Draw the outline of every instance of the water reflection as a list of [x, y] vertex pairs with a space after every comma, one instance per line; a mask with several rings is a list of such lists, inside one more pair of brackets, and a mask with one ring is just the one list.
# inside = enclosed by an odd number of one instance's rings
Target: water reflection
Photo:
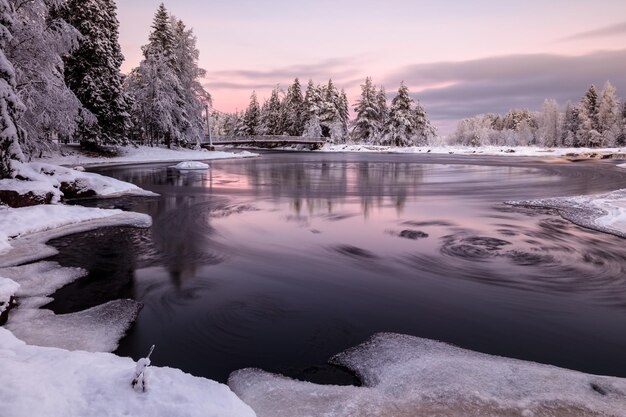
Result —
[[[483, 352], [549, 363], [590, 372], [626, 376], [626, 365], [621, 359], [626, 348], [626, 255], [620, 238], [581, 229], [561, 219], [552, 212], [508, 207], [501, 201], [602, 191], [624, 180], [624, 174], [597, 166], [553, 166], [524, 162], [471, 164], [442, 159], [441, 164], [421, 163], [417, 157], [270, 154], [259, 160], [213, 162], [211, 171], [183, 174], [160, 165], [103, 169], [104, 173], [162, 194], [160, 198], [99, 201], [91, 204], [122, 207], [151, 214], [155, 225], [123, 248], [134, 256], [128, 263], [133, 272], [134, 296], [146, 305], [131, 335], [123, 341], [119, 353], [138, 356], [153, 342], [159, 346], [153, 361], [223, 381], [235, 369], [253, 366], [301, 377], [310, 373], [310, 367], [380, 331], [394, 331], [441, 340]], [[74, 251], [92, 254], [89, 242]], [[337, 375], [323, 377], [338, 383]]]

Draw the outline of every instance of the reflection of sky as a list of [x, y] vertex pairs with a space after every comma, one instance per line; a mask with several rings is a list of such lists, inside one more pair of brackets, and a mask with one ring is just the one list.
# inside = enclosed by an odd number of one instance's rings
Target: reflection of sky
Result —
[[[488, 111], [505, 111], [511, 106], [527, 106], [538, 108], [546, 95], [562, 100], [578, 98], [590, 82], [601, 83], [610, 78], [623, 92], [626, 88], [619, 69], [625, 66], [626, 52], [622, 50], [626, 36], [626, 26], [619, 21], [626, 15], [626, 2], [619, 0], [605, 0], [602, 5], [584, 0], [528, 1], [430, 1], [392, 0], [384, 2], [370, 0], [320, 1], [225, 1], [178, 0], [166, 2], [168, 8], [196, 31], [201, 52], [201, 63], [208, 71], [207, 86], [215, 98], [215, 107], [227, 111], [245, 108], [251, 90], [256, 89], [263, 98], [277, 82], [284, 86], [296, 76], [321, 82], [332, 76], [340, 87], [346, 87], [352, 100], [358, 95], [360, 81], [368, 74], [393, 92], [402, 78], [417, 92], [427, 90], [427, 94], [420, 95], [431, 114], [445, 130], [450, 121], [465, 115]], [[146, 42], [153, 13], [161, 0], [118, 0], [122, 46], [127, 59], [124, 71], [136, 66], [140, 58], [140, 46]], [[489, 57], [518, 57], [513, 65], [500, 61], [476, 62], [481, 69], [495, 69], [499, 76], [489, 75], [483, 81], [465, 77], [466, 69], [432, 79], [429, 74], [437, 74], [440, 66], [446, 69], [445, 62], [478, 60]], [[585, 55], [598, 50], [621, 51], [608, 57], [610, 65]], [[501, 89], [503, 85], [509, 86], [508, 98], [502, 99], [491, 91]], [[526, 63], [526, 54], [552, 54], [557, 56], [541, 56]], [[557, 59], [563, 55], [580, 57], [566, 64]], [[533, 74], [533, 69], [540, 69], [541, 75]], [[423, 64], [433, 64], [434, 68], [424, 68]], [[449, 99], [450, 91], [457, 99]]]

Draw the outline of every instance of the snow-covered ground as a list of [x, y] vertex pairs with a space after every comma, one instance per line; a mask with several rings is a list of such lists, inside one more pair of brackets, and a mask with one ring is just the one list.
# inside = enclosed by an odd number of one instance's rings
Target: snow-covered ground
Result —
[[626, 238], [626, 189], [621, 189], [607, 194], [556, 198], [522, 201], [509, 202], [507, 204], [530, 207], [549, 208], [556, 209], [562, 217], [572, 222], [581, 226]]
[[496, 156], [552, 156], [559, 157], [568, 155], [595, 154], [626, 154], [626, 148], [605, 148], [601, 149], [583, 148], [554, 148], [532, 147], [483, 146], [479, 147], [453, 146], [434, 146], [412, 147], [399, 147], [364, 145], [326, 145], [319, 151], [324, 152], [373, 152], [407, 154], [418, 154], [422, 153], [443, 154], [483, 155]]
[[40, 162], [46, 162], [51, 164], [69, 166], [98, 166], [141, 163], [174, 162], [192, 160], [206, 161], [211, 160], [246, 158], [255, 157], [259, 155], [247, 151], [235, 152], [231, 152], [183, 149], [169, 149], [162, 147], [153, 147], [141, 146], [137, 147], [129, 146], [122, 148], [119, 155], [114, 157], [95, 157], [86, 155], [79, 150], [76, 146], [66, 146], [61, 148], [62, 154], [50, 156], [39, 159]]
[[363, 387], [343, 386], [327, 386], [298, 381], [256, 369], [245, 369], [232, 374], [228, 382], [232, 390], [253, 408], [259, 417], [305, 417], [392, 416], [396, 417], [445, 416], [449, 417], [486, 416], [553, 417], [626, 416], [626, 379], [595, 376], [550, 366], [476, 353], [431, 340], [395, 334], [378, 334], [362, 345], [337, 356], [331, 360], [354, 371], [363, 383]]
[[0, 385], [0, 415], [10, 417], [29, 417], [33, 416], [62, 417], [108, 416], [159, 417], [185, 416], [190, 417], [255, 417], [254, 412], [231, 392], [227, 386], [206, 379], [194, 377], [177, 369], [150, 367], [147, 371], [147, 391], [143, 393], [135, 392], [130, 386], [136, 364], [132, 360], [105, 353], [70, 352], [61, 349], [30, 346], [17, 339], [10, 331], [0, 328], [0, 367], [2, 374]]

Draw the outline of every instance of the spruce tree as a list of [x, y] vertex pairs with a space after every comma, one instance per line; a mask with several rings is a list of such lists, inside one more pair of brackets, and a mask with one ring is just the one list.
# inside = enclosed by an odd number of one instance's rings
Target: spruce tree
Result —
[[420, 146], [427, 145], [431, 139], [436, 136], [436, 130], [429, 120], [425, 111], [423, 107], [418, 100], [415, 105], [414, 114], [416, 130], [416, 136], [415, 145]]
[[291, 136], [302, 136], [304, 129], [304, 117], [303, 113], [304, 109], [304, 99], [302, 93], [301, 86], [298, 78], [297, 77], [289, 88], [286, 96], [283, 102], [283, 121], [284, 131]]
[[580, 146], [587, 146], [594, 147], [600, 145], [602, 138], [599, 129], [599, 120], [598, 109], [599, 105], [597, 92], [595, 86], [591, 84], [591, 86], [585, 95], [581, 100], [579, 107], [579, 128], [577, 132], [577, 140]]
[[411, 146], [416, 133], [416, 120], [413, 114], [413, 108], [414, 100], [410, 97], [408, 87], [402, 82], [397, 95], [392, 101], [389, 117], [389, 128], [388, 143], [383, 142], [383, 144], [389, 144], [395, 146]]
[[619, 146], [626, 146], [626, 100], [625, 100], [622, 106], [621, 114], [620, 127], [620, 132], [617, 139], [616, 140], [616, 145]]
[[313, 81], [309, 80], [306, 91], [304, 99], [304, 122], [305, 126], [308, 125], [311, 119], [315, 118], [318, 125], [320, 121], [321, 104], [322, 100], [321, 90], [318, 86], [314, 85]]
[[380, 108], [377, 99], [377, 93], [370, 77], [367, 77], [364, 84], [360, 86], [362, 87], [361, 98], [357, 102], [354, 109], [356, 113], [356, 119], [354, 123], [354, 128], [352, 133], [353, 139], [356, 143], [367, 143], [377, 138], [381, 130], [380, 119]]
[[566, 106], [565, 112], [563, 120], [563, 124], [561, 130], [561, 142], [564, 146], [569, 147], [573, 147], [578, 146], [577, 134], [579, 127], [579, 112], [577, 107], [568, 102]]
[[620, 111], [615, 89], [608, 80], [602, 91], [598, 107], [598, 126], [599, 132], [602, 136], [602, 141], [601, 146], [606, 146], [610, 147], [615, 145], [616, 140], [620, 133]]
[[245, 131], [246, 135], [250, 136], [259, 135], [261, 132], [261, 109], [260, 109], [257, 97], [256, 92], [253, 92], [250, 99], [250, 103], [245, 113], [244, 119]]
[[128, 132], [131, 128], [130, 109], [131, 100], [123, 88], [124, 77], [119, 70], [124, 59], [119, 42], [119, 24], [115, 2], [111, 0], [69, 0], [62, 13], [65, 19], [81, 32], [80, 47], [65, 58], [65, 80], [84, 107], [96, 117], [97, 123], [90, 125], [83, 124], [80, 134], [82, 145], [89, 146], [107, 144], [126, 144]]
[[283, 135], [281, 123], [282, 115], [282, 106], [279, 94], [279, 88], [278, 86], [273, 89], [269, 100], [265, 104], [261, 112], [261, 130], [264, 135]]
[[20, 161], [24, 159], [19, 142], [24, 136], [24, 131], [18, 126], [18, 120], [25, 109], [17, 94], [15, 73], [13, 67], [5, 55], [4, 51], [7, 43], [11, 37], [9, 28], [15, 16], [11, 7], [6, 0], [0, 0], [0, 179], [13, 177], [15, 173], [14, 161]]
[[385, 90], [383, 86], [381, 86], [378, 91], [376, 97], [378, 112], [379, 129], [378, 136], [375, 140], [376, 143], [381, 143], [384, 139], [384, 137], [388, 131], [389, 111], [387, 103], [387, 99]]
[[339, 92], [330, 78], [328, 83], [322, 90], [322, 99], [320, 107], [320, 125], [322, 128], [322, 133], [323, 137], [331, 138], [331, 132], [336, 132], [336, 127], [340, 122], [340, 115], [338, 105], [340, 100], [340, 96]]

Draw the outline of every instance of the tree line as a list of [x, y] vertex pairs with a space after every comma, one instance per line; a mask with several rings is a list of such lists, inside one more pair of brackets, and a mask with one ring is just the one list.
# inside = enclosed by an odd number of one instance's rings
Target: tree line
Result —
[[528, 110], [512, 110], [504, 115], [489, 113], [462, 120], [453, 134], [449, 136], [447, 143], [473, 146], [490, 145], [523, 146], [533, 145], [551, 147], [613, 147], [626, 146], [626, 101], [621, 104], [611, 83], [607, 82], [600, 94], [592, 84], [577, 104], [568, 102], [562, 112], [556, 100], [552, 99], [545, 100], [541, 112], [532, 112]]
[[52, 148], [53, 139], [78, 139], [84, 148], [104, 152], [114, 151], [116, 146], [130, 143], [175, 146], [196, 145], [203, 135], [202, 111], [211, 98], [199, 82], [206, 72], [198, 66], [199, 53], [194, 33], [161, 4], [154, 17], [148, 44], [142, 47], [143, 60], [127, 77], [119, 70], [124, 59], [119, 42], [119, 25], [115, 0], [0, 0], [0, 178], [13, 177], [15, 170], [14, 161], [22, 161]]
[[269, 98], [260, 106], [256, 92], [252, 93], [249, 105], [245, 111], [230, 113], [213, 112], [212, 117], [212, 133], [221, 136], [239, 136], [272, 135], [302, 136], [312, 138], [325, 138], [330, 143], [339, 144], [348, 142], [378, 145], [405, 146], [415, 146], [424, 145], [436, 135], [436, 131], [430, 122], [423, 107], [412, 99], [406, 86], [403, 82], [389, 106], [384, 88], [373, 85], [372, 80], [369, 76], [361, 87], [361, 96], [354, 105], [355, 119], [350, 121], [349, 101], [344, 90], [339, 91], [331, 79], [324, 85], [315, 84], [310, 79], [304, 94], [298, 78], [284, 91], [278, 86], [273, 89]]

